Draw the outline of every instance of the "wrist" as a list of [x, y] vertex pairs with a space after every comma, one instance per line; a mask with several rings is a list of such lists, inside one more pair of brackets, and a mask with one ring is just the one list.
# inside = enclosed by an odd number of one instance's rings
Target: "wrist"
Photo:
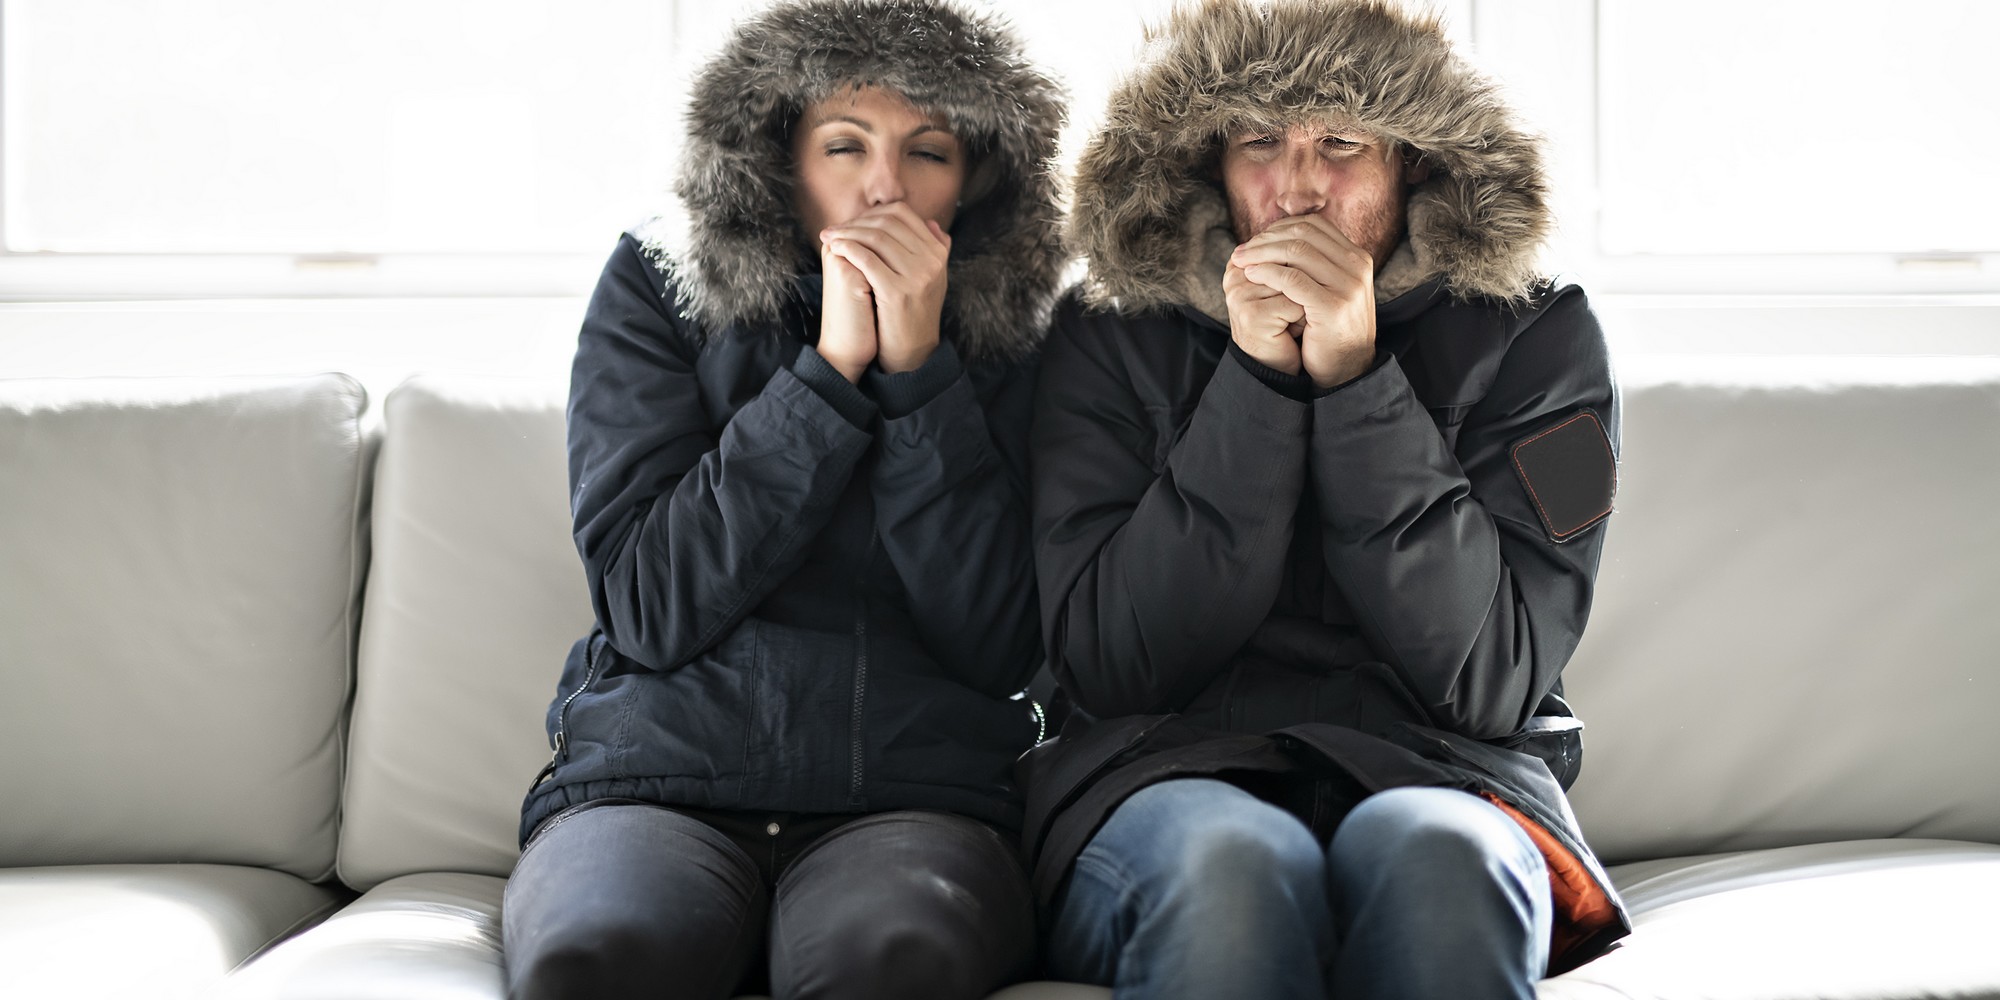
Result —
[[922, 367], [929, 359], [937, 346], [933, 343], [908, 351], [882, 351], [876, 359], [877, 366], [886, 374], [899, 374], [914, 371]]
[[1352, 381], [1367, 373], [1373, 367], [1374, 353], [1372, 350], [1364, 354], [1357, 354], [1345, 358], [1323, 371], [1310, 372], [1312, 381], [1319, 390], [1329, 390]]
[[1301, 358], [1294, 352], [1268, 350], [1265, 344], [1246, 345], [1238, 339], [1231, 342], [1248, 358], [1272, 370], [1294, 376], [1301, 374], [1303, 367]]
[[830, 352], [822, 347], [819, 352], [829, 365], [850, 383], [858, 384], [870, 360], [866, 358], [855, 359], [843, 356], [838, 352]]
[[933, 322], [915, 330], [891, 327], [883, 329], [874, 362], [886, 374], [898, 374], [913, 371], [923, 366], [939, 346], [940, 334], [937, 324]]

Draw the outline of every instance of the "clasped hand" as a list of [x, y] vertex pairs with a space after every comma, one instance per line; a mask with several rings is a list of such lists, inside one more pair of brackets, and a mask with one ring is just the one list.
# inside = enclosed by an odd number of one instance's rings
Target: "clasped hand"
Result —
[[946, 289], [950, 238], [935, 221], [923, 218], [901, 201], [871, 208], [846, 223], [828, 227], [818, 235], [824, 281], [819, 353], [852, 382], [857, 382], [872, 360], [889, 374], [913, 370], [926, 362], [938, 344], [941, 311]]
[[1283, 218], [1234, 249], [1222, 281], [1233, 341], [1243, 350], [1265, 366], [1294, 375], [1303, 370], [1321, 388], [1331, 388], [1366, 373], [1375, 354], [1374, 263], [1371, 256], [1320, 215]]

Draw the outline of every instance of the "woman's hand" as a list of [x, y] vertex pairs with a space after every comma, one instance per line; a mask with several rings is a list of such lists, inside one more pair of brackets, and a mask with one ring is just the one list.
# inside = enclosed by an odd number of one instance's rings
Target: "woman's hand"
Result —
[[846, 223], [829, 227], [824, 235], [830, 254], [861, 273], [873, 294], [877, 340], [876, 361], [885, 372], [896, 373], [917, 369], [929, 358], [939, 342], [941, 312], [946, 290], [950, 238], [935, 221], [920, 217], [904, 203], [896, 202], [874, 207]]
[[833, 251], [829, 243], [823, 239], [820, 246], [823, 281], [821, 325], [817, 351], [837, 370], [852, 383], [857, 383], [877, 353], [878, 343], [874, 300], [868, 281], [855, 266]]

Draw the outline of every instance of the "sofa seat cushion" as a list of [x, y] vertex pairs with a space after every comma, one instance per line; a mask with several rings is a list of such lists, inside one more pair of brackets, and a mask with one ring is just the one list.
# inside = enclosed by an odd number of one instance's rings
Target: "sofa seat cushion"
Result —
[[[415, 996], [432, 1000], [500, 1000], [504, 994], [499, 907], [506, 880], [497, 877], [455, 873], [423, 873], [386, 880], [329, 919], [243, 967], [228, 979], [217, 1000], [396, 1000]], [[1021, 984], [998, 992], [992, 1000], [1109, 1000], [1109, 989], [1045, 982]]]
[[228, 1000], [370, 1000], [376, 998], [424, 997], [433, 1000], [496, 1000], [504, 996], [499, 914], [504, 878], [460, 873], [422, 873], [385, 880], [321, 924], [265, 954], [232, 975], [219, 995]]
[[0, 996], [170, 1000], [206, 996], [235, 966], [274, 942], [334, 911], [352, 895], [271, 870], [217, 865], [106, 865], [0, 869]]
[[1540, 985], [1541, 1000], [1578, 1000], [1700, 997], [1709, 1000], [1890, 1000], [1901, 998], [2000, 996], [2000, 950], [1994, 947], [1996, 901], [2000, 901], [2000, 846], [1943, 840], [1863, 840], [1641, 862], [1609, 869], [1634, 914], [1635, 931], [1622, 946], [1592, 963]]

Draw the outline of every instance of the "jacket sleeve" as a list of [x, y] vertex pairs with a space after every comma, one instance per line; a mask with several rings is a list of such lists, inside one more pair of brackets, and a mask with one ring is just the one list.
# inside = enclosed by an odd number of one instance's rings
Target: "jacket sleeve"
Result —
[[918, 371], [886, 376], [873, 369], [863, 381], [881, 406], [883, 416], [871, 481], [880, 540], [906, 591], [915, 625], [926, 648], [961, 683], [994, 697], [1007, 697], [1024, 688], [1038, 663], [1038, 623], [1028, 519], [1026, 444], [1034, 370], [1025, 364], [1006, 367], [984, 408], [953, 347], [946, 341]]
[[1603, 536], [1601, 523], [1558, 542], [1545, 527], [1509, 453], [1514, 445], [1588, 407], [1599, 416], [1609, 441], [1616, 441], [1617, 400], [1602, 334], [1580, 291], [1559, 294], [1512, 342], [1488, 391], [1466, 416], [1453, 453], [1394, 358], [1314, 403], [1310, 473], [1321, 519], [1325, 562], [1373, 648], [1404, 676], [1440, 725], [1485, 740], [1517, 732], [1552, 686], [1579, 640], [1589, 609]]
[[[628, 234], [607, 264], [587, 310], [574, 363], [568, 408], [568, 452], [574, 534], [599, 625], [616, 650], [654, 670], [674, 670], [714, 643], [800, 564], [869, 443], [869, 435], [821, 393], [830, 366], [808, 347], [791, 369], [778, 369], [758, 395], [742, 406], [718, 433], [705, 412], [694, 370], [696, 348], [675, 311], [663, 277]], [[829, 394], [845, 387], [861, 400], [859, 391], [833, 371]]]
[[[1032, 441], [1036, 551], [1046, 642], [1052, 672], [1084, 710], [1101, 717], [1179, 710], [1211, 680], [1269, 613], [1276, 599], [1304, 480], [1310, 409], [1263, 384], [1232, 356], [1220, 361], [1160, 471], [1155, 472], [1153, 418], [1135, 394], [1109, 343], [1069, 309], [1059, 318], [1045, 350]], [[1142, 336], [1184, 336], [1181, 331], [1140, 330]]]

